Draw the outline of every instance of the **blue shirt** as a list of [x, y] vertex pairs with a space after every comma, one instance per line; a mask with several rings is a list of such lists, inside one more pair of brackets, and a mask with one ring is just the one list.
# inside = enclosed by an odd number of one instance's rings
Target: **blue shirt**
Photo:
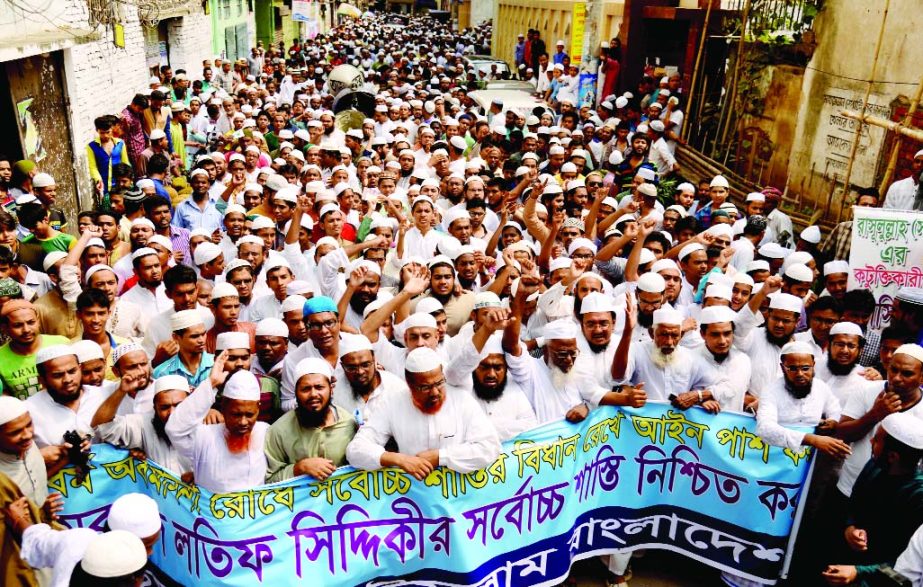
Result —
[[168, 375], [180, 375], [186, 378], [191, 388], [194, 389], [207, 378], [214, 363], [214, 354], [205, 352], [201, 359], [196, 373], [190, 373], [182, 362], [178, 353], [162, 363], [153, 370], [153, 375], [154, 379]]
[[206, 199], [206, 205], [204, 211], [194, 201], [191, 196], [178, 205], [173, 215], [171, 223], [174, 227], [184, 228], [190, 231], [199, 228], [204, 228], [210, 233], [222, 227], [222, 215], [214, 203], [210, 199]]
[[563, 64], [564, 60], [564, 59], [569, 56], [565, 52], [557, 53], [557, 52], [552, 56], [553, 62], [553, 64]]

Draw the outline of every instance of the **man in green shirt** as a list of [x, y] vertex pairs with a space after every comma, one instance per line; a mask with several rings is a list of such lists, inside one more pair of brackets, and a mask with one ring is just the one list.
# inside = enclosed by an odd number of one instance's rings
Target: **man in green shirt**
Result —
[[4, 393], [24, 400], [38, 392], [41, 388], [38, 378], [35, 359], [38, 351], [43, 347], [70, 343], [66, 337], [40, 334], [37, 312], [31, 303], [20, 299], [6, 301], [0, 311], [0, 327], [11, 340], [0, 347], [0, 378]]
[[347, 411], [331, 403], [332, 392], [335, 380], [330, 364], [323, 359], [311, 357], [300, 360], [295, 369], [295, 393], [297, 405], [295, 409], [286, 413], [268, 429], [264, 447], [267, 459], [267, 482], [271, 483], [302, 475], [309, 475], [321, 480], [326, 479], [340, 466], [346, 465], [346, 449], [357, 429], [357, 424]]

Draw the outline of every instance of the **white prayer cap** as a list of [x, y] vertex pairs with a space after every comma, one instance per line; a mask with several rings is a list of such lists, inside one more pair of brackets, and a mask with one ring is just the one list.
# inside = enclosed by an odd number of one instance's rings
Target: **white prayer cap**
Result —
[[188, 393], [190, 392], [190, 387], [187, 379], [181, 375], [166, 375], [156, 379], [154, 386], [154, 393], [155, 395], [164, 391], [182, 390]]
[[280, 256], [274, 256], [264, 264], [264, 274], [267, 274], [271, 271], [280, 268], [287, 268], [291, 271], [291, 267], [288, 261], [284, 258]]
[[409, 373], [423, 373], [432, 371], [442, 366], [443, 362], [439, 354], [431, 348], [425, 347], [419, 347], [407, 353], [405, 364], [405, 371]]
[[137, 181], [136, 186], [138, 189], [153, 188], [155, 187], [153, 180], [145, 178]]
[[211, 242], [205, 242], [198, 245], [194, 253], [194, 261], [197, 266], [199, 266], [212, 261], [222, 254], [222, 251], [220, 247]]
[[132, 253], [131, 257], [133, 261], [145, 256], [152, 255], [157, 256], [159, 252], [149, 247], [141, 247]]
[[727, 179], [721, 175], [717, 175], [710, 181], [710, 187], [718, 187], [729, 188], [729, 184]]
[[791, 252], [790, 250], [785, 248], [774, 242], [770, 242], [759, 247], [758, 252], [763, 257], [774, 259], [783, 259], [788, 256]]
[[638, 186], [637, 191], [642, 195], [648, 197], [657, 197], [657, 189], [653, 184], [649, 183], [645, 183]]
[[221, 282], [214, 285], [211, 295], [211, 302], [225, 297], [239, 297], [239, 293], [234, 286], [227, 282]]
[[696, 190], [695, 186], [689, 182], [682, 182], [676, 187], [676, 191], [686, 193], [695, 194]]
[[581, 314], [601, 312], [612, 312], [616, 311], [616, 307], [611, 297], [603, 293], [594, 291], [586, 295], [583, 299], [581, 305]]
[[129, 532], [142, 539], [150, 537], [160, 532], [161, 528], [161, 520], [158, 506], [155, 500], [146, 495], [139, 493], [128, 493], [116, 499], [112, 504], [109, 511], [107, 523], [111, 531], [121, 530]]
[[812, 225], [805, 228], [800, 234], [800, 238], [805, 241], [814, 244], [818, 244], [821, 239], [821, 233], [820, 229], [816, 225]]
[[172, 332], [186, 329], [195, 326], [204, 326], [204, 321], [198, 310], [193, 309], [176, 312], [170, 317], [170, 328]]
[[803, 303], [800, 297], [785, 293], [777, 292], [771, 296], [769, 309], [776, 309], [788, 311], [800, 314], [803, 308]]
[[665, 279], [658, 273], [653, 271], [649, 271], [640, 276], [637, 282], [637, 289], [641, 292], [662, 294], [665, 290], [666, 284]]
[[726, 236], [732, 239], [733, 237], [733, 227], [729, 224], [714, 224], [707, 229], [706, 232], [713, 235], [717, 237], [722, 236]]
[[[189, 232], [189, 239], [197, 237], [201, 237], [207, 239], [211, 239], [211, 234], [208, 230], [203, 227], [199, 227], [194, 229]], [[154, 236], [160, 236], [159, 234]]]
[[[444, 306], [437, 298], [428, 297], [420, 300], [415, 307], [415, 312], [421, 313], [432, 314], [440, 311], [444, 311]], [[477, 296], [475, 299], [475, 309], [477, 309]], [[486, 305], [481, 307], [487, 307]]]
[[801, 282], [812, 282], [814, 279], [814, 273], [808, 266], [801, 264], [794, 264], [786, 268], [784, 275], [789, 278]]
[[783, 270], [794, 264], [800, 264], [807, 265], [813, 261], [813, 257], [810, 253], [802, 251], [797, 251], [788, 253], [782, 266]]
[[33, 187], [37, 188], [41, 188], [48, 187], [56, 185], [54, 178], [48, 173], [40, 172], [35, 175], [32, 180]]
[[[224, 216], [227, 216], [231, 214], [236, 213], [246, 216], [246, 209], [242, 206], [238, 204], [229, 204], [225, 210]], [[256, 186], [262, 188], [257, 183]]]
[[92, 539], [88, 545], [79, 564], [86, 573], [92, 577], [101, 578], [113, 578], [131, 575], [142, 569], [148, 563], [147, 551], [141, 539], [133, 533], [122, 530], [114, 530], [99, 534]]
[[0, 426], [4, 425], [26, 413], [28, 410], [26, 403], [15, 397], [8, 395], [0, 395]]
[[307, 300], [303, 295], [288, 295], [281, 305], [281, 312], [284, 314], [293, 311], [303, 312], [304, 305]]
[[251, 345], [249, 334], [245, 332], [224, 332], [217, 335], [216, 342], [216, 351], [235, 349], [244, 349], [250, 351]]
[[688, 256], [694, 252], [699, 251], [704, 251], [705, 247], [701, 244], [697, 242], [693, 242], [684, 246], [680, 251], [678, 257], [681, 262]]
[[35, 362], [38, 365], [57, 358], [70, 355], [76, 356], [76, 352], [71, 345], [63, 344], [58, 345], [54, 345], [42, 348], [37, 352]]
[[782, 348], [780, 353], [782, 356], [790, 354], [796, 354], [813, 355], [813, 349], [807, 342], [801, 341], [792, 341], [785, 344]]
[[730, 301], [732, 297], [732, 289], [726, 285], [714, 283], [716, 284], [710, 284], [706, 287], [705, 298], [716, 298]]
[[251, 223], [251, 230], [255, 231], [268, 228], [275, 228], [275, 223], [270, 219], [262, 215], [258, 215]]
[[284, 188], [277, 191], [275, 195], [273, 196], [273, 200], [278, 200], [288, 202], [293, 204], [297, 203], [299, 194], [297, 188], [293, 186], [293, 187]]
[[476, 310], [484, 308], [500, 308], [502, 305], [500, 298], [494, 293], [490, 291], [484, 291], [476, 293], [473, 308]]
[[339, 357], [341, 358], [346, 355], [356, 352], [367, 351], [374, 351], [371, 343], [367, 337], [363, 335], [342, 336], [339, 345]]
[[314, 357], [309, 357], [303, 359], [298, 362], [295, 368], [295, 380], [296, 384], [303, 376], [311, 374], [317, 374], [325, 376], [328, 380], [333, 377], [333, 371], [329, 363], [325, 359]]
[[80, 364], [93, 360], [104, 359], [103, 351], [99, 344], [91, 340], [79, 340], [71, 344], [72, 348], [77, 357]]
[[918, 151], [917, 151], [914, 156], [914, 159], [918, 158], [923, 157], [923, 149], [922, 149]]
[[756, 271], [769, 271], [770, 267], [768, 261], [764, 260], [755, 260], [748, 263], [745, 268], [745, 272], [748, 273]]
[[657, 326], [662, 324], [667, 325], [682, 325], [683, 317], [680, 312], [671, 307], [667, 306], [654, 311], [653, 316], [653, 326]]
[[155, 228], [151, 220], [145, 217], [140, 217], [131, 221], [131, 227], [141, 225], [146, 226], [154, 230]]
[[[251, 234], [240, 236], [235, 245], [239, 248], [242, 244], [253, 244], [257, 245], [261, 247], [265, 246], [265, 242], [261, 238]], [[236, 261], [243, 261], [240, 259], [235, 259], [232, 264]], [[232, 266], [229, 263], [228, 267]]]
[[547, 340], [565, 340], [576, 339], [578, 334], [578, 329], [576, 323], [570, 319], [560, 319], [549, 322], [545, 325], [542, 336]]
[[155, 128], [150, 133], [149, 137], [151, 141], [154, 141], [166, 138], [166, 135], [163, 129]]
[[624, 161], [624, 157], [622, 153], [618, 150], [613, 150], [610, 155], [608, 159], [609, 164], [615, 166], [620, 165]]
[[904, 344], [895, 349], [894, 355], [903, 354], [911, 357], [923, 363], [923, 347], [917, 344]]
[[858, 336], [864, 338], [864, 334], [860, 326], [854, 323], [842, 321], [835, 324], [831, 329], [828, 336], [839, 334]]
[[688, 212], [682, 205], [675, 204], [668, 207], [665, 211], [674, 211], [678, 213], [681, 218], [688, 216]]
[[145, 350], [140, 344], [133, 342], [129, 342], [117, 346], [112, 352], [112, 361], [113, 365], [117, 365], [121, 358], [127, 354], [132, 352]]
[[587, 249], [591, 251], [594, 256], [597, 252], [597, 246], [589, 239], [581, 237], [573, 240], [568, 247], [568, 256], [572, 256], [578, 249]]
[[652, 182], [656, 180], [656, 172], [649, 168], [645, 167], [640, 167], [635, 175], [638, 177], [642, 178], [647, 182]]
[[918, 417], [908, 412], [899, 412], [888, 415], [881, 421], [881, 425], [888, 434], [903, 444], [917, 450], [923, 450], [923, 427], [920, 426], [920, 421]]
[[319, 219], [322, 219], [326, 214], [334, 212], [339, 212], [340, 208], [339, 204], [335, 203], [328, 203], [321, 207], [318, 216]]
[[823, 271], [825, 277], [832, 274], [843, 273], [850, 273], [850, 267], [848, 262], [843, 260], [834, 260], [824, 264]]
[[225, 385], [223, 393], [223, 397], [227, 399], [258, 402], [260, 399], [260, 386], [256, 378], [251, 372], [243, 370], [239, 370], [229, 377]]
[[428, 328], [437, 329], [437, 323], [435, 318], [430, 314], [418, 311], [406, 318], [400, 325], [403, 329], [405, 333], [409, 328]]
[[[97, 264], [90, 267], [86, 272], [84, 278], [84, 283], [88, 283], [91, 277], [96, 273], [100, 271], [107, 270], [115, 273], [112, 267], [108, 265], [102, 264]], [[58, 252], [56, 251], [46, 256], [45, 261], [53, 254]]]
[[654, 262], [651, 267], [650, 270], [651, 273], [658, 273], [665, 270], [671, 270], [679, 272], [679, 268], [673, 260], [671, 259], [662, 258]]
[[549, 271], [553, 272], [559, 269], [565, 269], [571, 267], [572, 263], [572, 259], [565, 257], [558, 257], [551, 261], [549, 265]]
[[156, 244], [163, 247], [168, 251], [172, 253], [173, 249], [171, 240], [167, 237], [159, 234], [155, 234], [148, 240], [147, 245], [149, 248], [152, 245]]
[[747, 194], [745, 202], [765, 202], [765, 195], [760, 192], [752, 192]]
[[735, 321], [736, 313], [730, 307], [724, 306], [711, 306], [702, 309], [699, 318], [699, 324], [702, 325], [731, 322]]
[[269, 318], [265, 318], [258, 322], [255, 331], [255, 336], [270, 336], [287, 338], [289, 334], [287, 325], [280, 319], [271, 317]]
[[369, 272], [376, 275], [381, 276], [381, 266], [377, 263], [373, 261], [366, 259], [358, 259], [352, 263], [350, 267], [350, 272], [359, 268], [362, 267], [366, 268]]
[[752, 287], [755, 285], [753, 278], [747, 274], [742, 272], [737, 272], [733, 278], [734, 283], [739, 283], [748, 285]]
[[[56, 263], [66, 258], [68, 254], [62, 251], [53, 251], [45, 255], [42, 263], [43, 269], [47, 273], [52, 266]], [[100, 240], [98, 239], [90, 239], [93, 240]]]

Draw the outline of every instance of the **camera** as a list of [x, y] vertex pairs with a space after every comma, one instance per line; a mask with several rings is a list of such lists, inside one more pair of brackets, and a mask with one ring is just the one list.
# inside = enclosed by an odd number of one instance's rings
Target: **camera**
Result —
[[63, 438], [65, 442], [71, 445], [68, 451], [68, 461], [76, 468], [78, 481], [82, 482], [88, 473], [89, 451], [84, 452], [80, 447], [85, 438], [75, 430], [65, 431]]

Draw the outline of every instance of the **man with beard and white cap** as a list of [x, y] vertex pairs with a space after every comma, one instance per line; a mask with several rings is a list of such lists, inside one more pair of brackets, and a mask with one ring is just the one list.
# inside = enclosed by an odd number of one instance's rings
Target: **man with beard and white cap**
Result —
[[[217, 357], [208, 377], [189, 397], [177, 406], [166, 424], [165, 431], [179, 454], [192, 462], [196, 484], [217, 493], [249, 489], [263, 484], [265, 480], [266, 462], [263, 450], [268, 424], [258, 421], [260, 402], [260, 388], [255, 376], [247, 371], [240, 370], [229, 376], [225, 368], [227, 354], [223, 353]], [[217, 424], [203, 425], [202, 421], [216, 400], [218, 388], [224, 384], [220, 411], [225, 421]]]
[[665, 303], [666, 282], [663, 276], [650, 270], [638, 278], [634, 294], [636, 302], [634, 306], [637, 323], [641, 328], [633, 328], [633, 343], [643, 343], [651, 340], [650, 330], [653, 324], [653, 318], [654, 312], [660, 309]]
[[[633, 309], [629, 307], [626, 325], [612, 364], [612, 376], [618, 380], [629, 382], [636, 386], [642, 385], [651, 399], [661, 401], [671, 401], [678, 407], [684, 409], [699, 403], [711, 411], [716, 411], [717, 406], [708, 403], [710, 399], [725, 394], [726, 381], [713, 367], [702, 361], [696, 361], [694, 352], [680, 346], [683, 318], [679, 311], [669, 307], [656, 310], [654, 316], [651, 342], [631, 344], [631, 331], [634, 327]], [[679, 402], [679, 398], [690, 392], [695, 401]]]
[[509, 378], [506, 357], [502, 347], [502, 329], [506, 326], [507, 310], [491, 309], [483, 318], [471, 337], [455, 349], [450, 363], [445, 372], [447, 384], [472, 394], [487, 415], [502, 441], [509, 440], [524, 431], [537, 427], [538, 423], [533, 409], [526, 396], [517, 383]]
[[864, 335], [860, 326], [850, 322], [838, 322], [830, 329], [828, 349], [823, 361], [817, 365], [815, 376], [829, 385], [841, 405], [845, 407], [850, 395], [867, 386], [880, 387], [875, 381], [870, 381], [866, 375], [881, 380], [881, 376], [874, 369], [861, 367], [858, 362], [862, 347], [864, 343]]
[[[722, 388], [726, 393], [713, 398], [719, 403], [721, 410], [740, 412], [744, 411], [744, 403], [751, 376], [751, 364], [749, 356], [733, 347], [736, 313], [727, 306], [711, 306], [702, 310], [699, 318], [700, 334], [704, 343], [695, 351], [705, 363], [711, 366], [725, 379], [726, 385]], [[681, 395], [679, 400], [685, 399]]]
[[[115, 446], [140, 451], [148, 458], [187, 482], [191, 482], [192, 463], [176, 451], [165, 431], [165, 427], [176, 407], [188, 397], [190, 389], [187, 379], [179, 375], [167, 375], [154, 381], [152, 403], [153, 411], [145, 413], [132, 413], [119, 415], [117, 411], [131, 384], [120, 386], [98, 409], [93, 419], [96, 434], [100, 441], [109, 443]], [[129, 379], [137, 379], [126, 376], [122, 380]]]
[[579, 353], [578, 368], [593, 375], [598, 384], [608, 390], [620, 383], [612, 377], [612, 365], [617, 345], [611, 344], [614, 331], [623, 331], [625, 314], [621, 308], [617, 308], [611, 297], [599, 292], [591, 292], [585, 296], [581, 305], [580, 322], [580, 335], [577, 339]]
[[[349, 464], [361, 469], [372, 470], [390, 466], [398, 466], [417, 479], [422, 480], [437, 467], [443, 466], [461, 473], [471, 472], [486, 467], [498, 457], [501, 447], [497, 433], [471, 395], [448, 388], [443, 372], [443, 360], [432, 348], [422, 347], [409, 352], [403, 369], [410, 392], [396, 392], [388, 396], [383, 404], [360, 429], [346, 450]], [[396, 442], [397, 452], [387, 451], [385, 446], [391, 438]]]
[[640, 408], [647, 400], [643, 390], [632, 388], [612, 392], [598, 384], [591, 374], [582, 371], [577, 367], [579, 329], [572, 319], [559, 319], [546, 324], [543, 331], [544, 343], [543, 355], [539, 358], [530, 357], [520, 339], [524, 291], [520, 291], [511, 304], [511, 316], [503, 335], [503, 348], [507, 355], [507, 364], [513, 379], [523, 390], [532, 405], [540, 424], [565, 418], [572, 422], [578, 422], [584, 420], [591, 409], [601, 405], [627, 405]]
[[[66, 587], [70, 584], [72, 572], [85, 556], [89, 546], [100, 534], [90, 528], [78, 528], [63, 530], [52, 529], [48, 524], [37, 523], [21, 511], [14, 511], [13, 522], [21, 532], [22, 540], [21, 557], [34, 568], [48, 568], [52, 570], [51, 587]], [[128, 493], [116, 499], [109, 508], [107, 519], [108, 532], [125, 532], [139, 538], [148, 557], [151, 553], [160, 536], [162, 524], [157, 504], [151, 497], [138, 493]]]
[[26, 403], [12, 396], [0, 394], [0, 474], [6, 475], [17, 485], [24, 496], [28, 498], [39, 507], [43, 506], [48, 498], [47, 473], [42, 454], [34, 441], [33, 422]]
[[[735, 330], [734, 345], [751, 357], [751, 377], [748, 390], [757, 402], [764, 388], [768, 387], [781, 373], [778, 360], [782, 347], [792, 339], [803, 305], [801, 298], [777, 291], [781, 286], [781, 278], [776, 275], [766, 280], [763, 286], [739, 312], [735, 321]], [[755, 328], [764, 321], [760, 309], [763, 302], [772, 293], [765, 328]], [[753, 410], [759, 404], [747, 404]]]
[[[780, 351], [780, 362], [783, 375], [775, 379], [762, 393], [757, 418], [757, 432], [767, 443], [797, 452], [804, 446], [811, 446], [837, 459], [843, 459], [851, 453], [849, 445], [834, 436], [841, 413], [839, 402], [826, 384], [814, 377], [814, 355], [809, 344], [799, 341], [794, 341], [786, 344]], [[812, 427], [816, 432], [810, 433], [794, 430], [791, 426]]]
[[308, 475], [320, 480], [327, 479], [338, 467], [346, 465], [346, 449], [356, 432], [357, 424], [350, 412], [332, 402], [333, 390], [336, 381], [330, 364], [320, 358], [310, 357], [300, 360], [295, 371], [295, 393], [297, 405], [294, 410], [287, 412], [271, 425], [266, 435], [264, 450], [268, 464], [266, 482], [271, 483], [302, 475]]
[[347, 410], [360, 426], [365, 423], [389, 394], [395, 392], [407, 392], [408, 388], [404, 380], [387, 370], [379, 368], [372, 345], [368, 338], [360, 335], [347, 337], [340, 342], [340, 363], [337, 373], [333, 399], [335, 404]]

